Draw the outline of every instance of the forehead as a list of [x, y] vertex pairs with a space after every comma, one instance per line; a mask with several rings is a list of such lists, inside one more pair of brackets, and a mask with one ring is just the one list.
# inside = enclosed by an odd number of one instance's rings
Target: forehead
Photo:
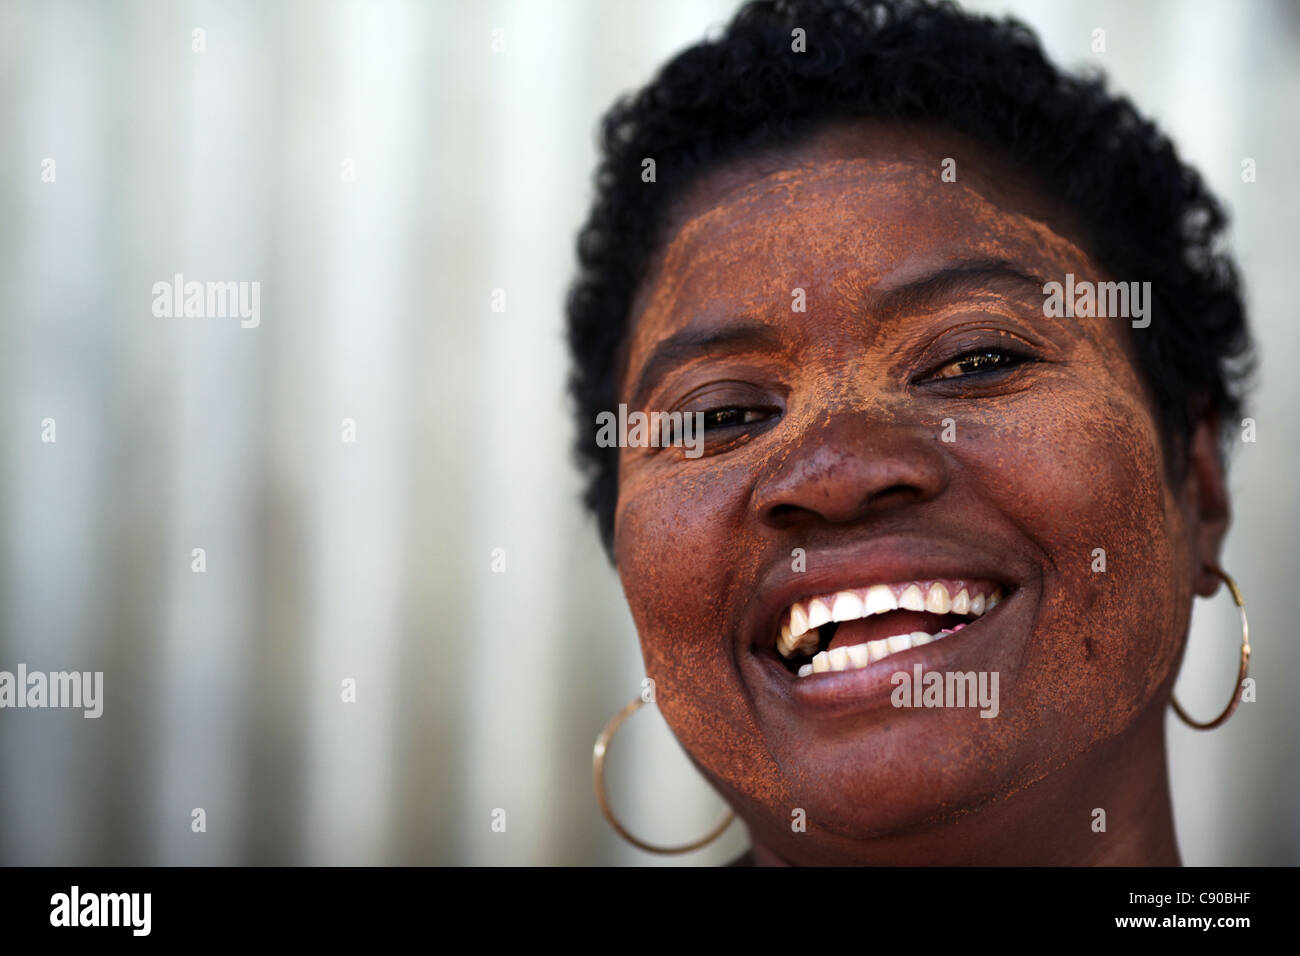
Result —
[[627, 355], [633, 356], [681, 328], [724, 314], [789, 311], [793, 288], [833, 297], [885, 289], [952, 261], [1003, 259], [1048, 277], [1072, 267], [1082, 271], [1092, 265], [1078, 240], [1080, 231], [1072, 215], [1028, 174], [994, 152], [959, 135], [929, 128], [862, 121], [828, 128], [793, 147], [733, 162], [700, 178], [673, 204], [666, 219], [663, 242], [650, 263], [633, 305]]

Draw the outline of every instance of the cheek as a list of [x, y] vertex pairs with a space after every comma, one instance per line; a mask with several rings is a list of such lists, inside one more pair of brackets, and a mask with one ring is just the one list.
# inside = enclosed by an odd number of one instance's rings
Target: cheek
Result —
[[752, 580], [758, 566], [756, 553], [740, 544], [744, 515], [738, 498], [749, 477], [742, 464], [716, 459], [684, 472], [671, 466], [672, 462], [642, 461], [634, 468], [622, 468], [614, 535], [615, 556], [622, 584], [639, 631], [647, 661], [681, 672], [689, 662], [718, 664], [731, 661], [730, 624], [725, 615], [737, 581]]
[[735, 551], [734, 507], [712, 496], [730, 484], [717, 474], [712, 480], [660, 480], [645, 469], [644, 478], [632, 477], [621, 483], [615, 526], [615, 554], [619, 575], [639, 635], [647, 675], [655, 681], [656, 705], [695, 764], [732, 798], [766, 804], [785, 799], [780, 775], [749, 712], [735, 660], [734, 623], [725, 616], [734, 581], [744, 579], [746, 556]]
[[1008, 415], [993, 429], [978, 468], [1005, 514], [1014, 515], [1024, 535], [1042, 552], [1042, 603], [1022, 674], [1029, 685], [1026, 699], [1044, 720], [1058, 722], [1063, 735], [1094, 739], [1116, 733], [1155, 698], [1173, 670], [1186, 628], [1191, 594], [1181, 513], [1166, 481], [1158, 432], [1146, 406], [1136, 398], [1136, 383], [1109, 380], [1103, 388], [1067, 384], [1053, 389], [1052, 400], [1023, 415]]
[[718, 543], [728, 540], [720, 527], [722, 517], [716, 504], [710, 501], [706, 483], [667, 479], [659, 480], [648, 467], [620, 484], [614, 539], [615, 556], [622, 584], [640, 636], [647, 663], [685, 673], [691, 664], [711, 659], [727, 647], [719, 634], [710, 639], [707, 623], [721, 603], [708, 601], [731, 570], [733, 557]]

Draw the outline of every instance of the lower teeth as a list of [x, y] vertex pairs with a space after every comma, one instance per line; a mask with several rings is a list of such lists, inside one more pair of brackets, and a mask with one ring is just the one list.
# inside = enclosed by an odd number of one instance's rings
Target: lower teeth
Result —
[[941, 639], [962, 629], [966, 624], [959, 624], [950, 629], [946, 629], [932, 635], [917, 631], [910, 634], [893, 636], [861, 644], [839, 647], [816, 654], [811, 662], [798, 667], [797, 676], [803, 677], [816, 673], [861, 669], [888, 656]]

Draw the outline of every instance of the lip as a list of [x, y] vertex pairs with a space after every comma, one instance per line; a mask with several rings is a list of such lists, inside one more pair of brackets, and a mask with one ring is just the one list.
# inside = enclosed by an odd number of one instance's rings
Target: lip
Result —
[[[979, 670], [992, 637], [1005, 632], [1019, 614], [1025, 597], [1022, 582], [1008, 577], [1007, 563], [954, 543], [901, 539], [873, 540], [868, 549], [807, 552], [807, 572], [795, 572], [783, 563], [766, 575], [742, 636], [742, 671], [790, 706], [809, 715], [837, 716], [890, 704], [894, 675], [901, 670], [910, 672], [918, 662], [925, 671], [950, 669]], [[781, 614], [796, 601], [821, 594], [877, 583], [955, 578], [990, 580], [1000, 585], [1006, 594], [998, 606], [945, 639], [893, 654], [862, 669], [822, 673], [796, 679], [780, 660], [774, 645]]]

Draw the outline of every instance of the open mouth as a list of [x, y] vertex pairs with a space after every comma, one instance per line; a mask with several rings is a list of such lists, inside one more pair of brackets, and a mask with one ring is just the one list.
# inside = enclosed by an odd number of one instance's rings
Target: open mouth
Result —
[[776, 649], [786, 668], [799, 679], [824, 672], [858, 670], [891, 655], [942, 639], [963, 629], [993, 609], [1006, 596], [1003, 587], [994, 581], [960, 580], [920, 580], [870, 585], [807, 598], [796, 602], [783, 612]]

